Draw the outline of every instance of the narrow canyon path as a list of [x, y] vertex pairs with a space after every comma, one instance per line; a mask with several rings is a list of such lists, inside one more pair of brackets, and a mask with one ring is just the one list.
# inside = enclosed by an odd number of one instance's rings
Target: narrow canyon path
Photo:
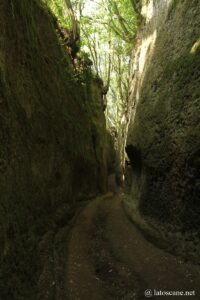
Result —
[[[109, 195], [97, 198], [86, 207], [82, 212], [71, 230], [68, 248], [67, 274], [66, 283], [69, 291], [68, 298], [71, 300], [111, 300], [109, 299], [122, 300], [147, 299], [144, 295], [146, 290], [167, 291], [191, 291], [191, 296], [153, 296], [152, 299], [200, 299], [200, 267], [187, 263], [183, 263], [180, 258], [174, 256], [161, 250], [145, 239], [141, 232], [132, 224], [126, 216], [122, 207], [122, 200], [120, 195]], [[192, 293], [195, 289], [195, 295]]]

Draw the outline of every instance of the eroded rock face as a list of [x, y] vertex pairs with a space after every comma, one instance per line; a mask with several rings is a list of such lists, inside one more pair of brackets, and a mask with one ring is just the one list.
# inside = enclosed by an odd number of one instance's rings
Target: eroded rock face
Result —
[[200, 21], [199, 13], [200, 2], [196, 0], [192, 1], [165, 1], [161, 0], [155, 1], [150, 0], [143, 8], [143, 13], [146, 21], [138, 35], [133, 55], [132, 82], [130, 94], [130, 102], [133, 107], [129, 128], [127, 144], [137, 148], [141, 152], [142, 168], [139, 174], [134, 166], [134, 156], [132, 160], [132, 186], [131, 191], [133, 205], [137, 206], [142, 214], [163, 222], [171, 222], [187, 229], [199, 228], [200, 224], [200, 122]]
[[73, 208], [77, 199], [81, 199], [89, 197], [105, 190], [107, 181], [106, 174], [106, 128], [100, 89], [91, 74], [87, 72], [78, 77], [74, 73], [70, 60], [64, 56], [49, 15], [37, 1], [16, 0], [16, 1], [5, 0], [0, 3], [0, 22], [1, 26], [0, 41], [0, 136], [1, 143], [0, 156], [0, 257], [1, 264], [0, 277], [0, 299], [36, 299], [36, 286], [42, 262], [39, 261], [38, 246], [42, 236], [49, 230], [57, 230], [55, 226], [65, 226], [73, 215]]

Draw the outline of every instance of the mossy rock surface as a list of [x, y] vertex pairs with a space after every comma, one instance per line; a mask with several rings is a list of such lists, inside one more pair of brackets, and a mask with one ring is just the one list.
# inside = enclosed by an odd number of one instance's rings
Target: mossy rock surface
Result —
[[135, 85], [135, 78], [139, 78], [135, 92], [139, 96], [136, 108], [136, 113], [130, 124], [127, 144], [133, 145], [141, 150], [142, 164], [142, 169], [139, 177], [133, 170], [132, 198], [137, 204], [142, 214], [163, 222], [169, 222], [186, 230], [193, 230], [199, 228], [200, 224], [200, 180], [199, 166], [200, 142], [200, 51], [198, 42], [200, 34], [199, 1], [173, 1], [177, 4], [170, 8], [170, 15], [167, 14], [167, 5], [163, 14], [166, 17], [159, 21], [159, 14], [162, 9], [163, 2], [158, 0], [158, 12], [154, 6], [154, 14], [150, 26], [145, 28], [140, 32], [141, 42], [141, 48], [146, 42], [146, 36], [151, 39], [156, 30], [156, 37], [145, 58], [145, 67], [142, 74], [136, 74], [133, 81]]
[[[61, 47], [52, 22], [53, 18], [38, 1], [14, 0], [5, 0], [0, 3], [0, 19], [1, 27], [0, 40], [1, 44], [0, 55], [0, 138], [1, 142], [0, 153], [0, 270], [0, 298], [5, 300], [26, 299], [37, 299], [37, 284], [44, 262], [39, 260], [38, 245], [44, 235], [50, 230], [55, 230], [55, 226], [65, 226], [72, 217], [76, 207], [76, 200], [100, 193], [105, 191], [107, 171], [106, 162], [107, 156], [106, 151], [107, 135], [100, 91], [91, 73], [84, 73], [82, 78], [77, 78], [70, 60]], [[58, 220], [57, 213], [62, 210], [62, 216]]]

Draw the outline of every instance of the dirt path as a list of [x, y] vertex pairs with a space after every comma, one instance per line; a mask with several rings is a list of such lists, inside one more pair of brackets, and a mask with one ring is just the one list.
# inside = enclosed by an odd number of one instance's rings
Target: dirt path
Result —
[[122, 208], [120, 196], [111, 197], [107, 196], [96, 199], [84, 209], [71, 231], [71, 235], [68, 250], [67, 275], [67, 284], [69, 292], [68, 296], [70, 300], [111, 300], [109, 299], [121, 300], [147, 299], [144, 295], [145, 290], [168, 291], [191, 291], [191, 296], [154, 296], [153, 299], [200, 299], [200, 267], [184, 263], [180, 259], [169, 254], [157, 248], [145, 239], [141, 233], [127, 218]]

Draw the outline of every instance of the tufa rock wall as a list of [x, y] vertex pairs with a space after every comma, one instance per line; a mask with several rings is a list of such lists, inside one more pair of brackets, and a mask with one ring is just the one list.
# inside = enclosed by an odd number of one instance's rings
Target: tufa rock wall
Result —
[[73, 216], [77, 200], [91, 197], [106, 190], [106, 178], [107, 174], [106, 165], [106, 139], [107, 135], [100, 88], [90, 72], [86, 71], [80, 76], [74, 73], [71, 63], [61, 48], [50, 16], [38, 1], [14, 0], [3, 0], [0, 5], [0, 22], [1, 26], [0, 41], [0, 138], [1, 142], [0, 153], [0, 287], [0, 299], [37, 299], [37, 283], [44, 261], [39, 260], [38, 246], [44, 234], [50, 230], [57, 231], [59, 226], [65, 226]]
[[[144, 21], [134, 45], [131, 85], [129, 104], [130, 110], [130, 119], [127, 142], [129, 149], [132, 169], [131, 173], [130, 206], [140, 212], [143, 216], [151, 218], [161, 223], [170, 223], [175, 225], [183, 231], [199, 229], [200, 223], [200, 133], [200, 20], [199, 14], [200, 4], [199, 0], [183, 1], [170, 0], [144, 1], [142, 11]], [[138, 171], [138, 159], [140, 163], [140, 170]]]

